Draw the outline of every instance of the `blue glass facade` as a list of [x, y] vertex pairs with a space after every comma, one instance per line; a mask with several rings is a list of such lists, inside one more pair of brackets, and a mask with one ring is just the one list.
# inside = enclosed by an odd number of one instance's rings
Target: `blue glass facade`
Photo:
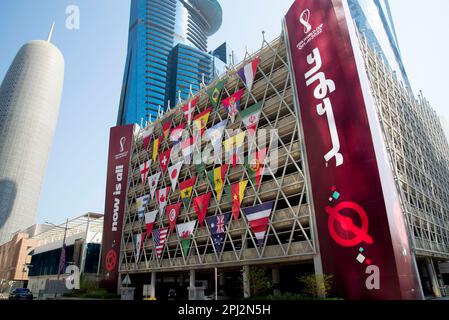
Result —
[[[213, 78], [214, 58], [206, 53], [207, 47], [207, 38], [220, 28], [222, 21], [222, 10], [217, 0], [131, 0], [131, 7], [127, 59], [125, 67], [124, 77], [117, 124], [122, 125], [136, 123], [140, 124], [142, 119], [146, 121], [150, 116], [153, 121], [157, 116], [159, 106], [166, 108], [169, 99], [174, 105], [178, 95], [173, 93], [177, 85], [182, 91], [182, 96], [186, 96], [183, 87], [190, 80], [187, 86], [187, 91], [193, 82], [194, 93], [198, 90], [204, 72], [207, 83]], [[188, 60], [194, 58], [189, 65]]]
[[348, 0], [350, 11], [360, 33], [366, 37], [370, 45], [381, 55], [383, 59], [397, 75], [399, 79], [403, 82], [406, 87], [410, 88], [410, 83], [403, 64], [400, 51], [395, 29], [388, 0]]

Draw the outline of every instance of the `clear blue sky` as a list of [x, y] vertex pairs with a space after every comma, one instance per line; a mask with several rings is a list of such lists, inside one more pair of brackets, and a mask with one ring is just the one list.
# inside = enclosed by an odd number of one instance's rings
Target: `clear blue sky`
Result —
[[[57, 20], [54, 42], [65, 55], [66, 71], [63, 96], [56, 133], [44, 184], [37, 222], [49, 221], [59, 223], [67, 217], [74, 217], [90, 211], [103, 213], [109, 128], [115, 125], [121, 88], [126, 51], [129, 16], [129, 0], [1, 0], [0, 5], [0, 79], [2, 79], [20, 46], [32, 39], [45, 39], [52, 20]], [[447, 100], [449, 65], [447, 54], [449, 50], [449, 1], [445, 0], [421, 0], [391, 0], [391, 5], [405, 65], [415, 91], [422, 90], [439, 114], [449, 118]], [[244, 57], [245, 47], [250, 51], [259, 49], [262, 41], [261, 31], [265, 30], [267, 39], [273, 39], [281, 33], [281, 20], [293, 0], [221, 0], [224, 12], [224, 22], [220, 31], [210, 39], [209, 48], [213, 49], [226, 39], [239, 58]], [[81, 12], [81, 29], [74, 31], [65, 29], [65, 7], [71, 4], [79, 5]]]

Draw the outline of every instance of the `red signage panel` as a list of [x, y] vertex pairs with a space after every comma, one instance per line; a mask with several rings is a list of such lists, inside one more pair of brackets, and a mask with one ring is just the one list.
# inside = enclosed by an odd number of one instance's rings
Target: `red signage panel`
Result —
[[110, 134], [109, 152], [106, 190], [104, 220], [102, 248], [101, 271], [102, 269], [102, 287], [106, 288], [112, 292], [117, 292], [119, 263], [124, 210], [125, 210], [128, 176], [132, 149], [134, 125], [111, 127]]
[[307, 164], [321, 257], [324, 273], [334, 275], [334, 286], [339, 295], [352, 299], [414, 299], [422, 297], [414, 261], [410, 249], [406, 226], [399, 200], [369, 85], [346, 0], [296, 0], [286, 16], [285, 23], [289, 45], [291, 66], [298, 98], [297, 105], [303, 129]]

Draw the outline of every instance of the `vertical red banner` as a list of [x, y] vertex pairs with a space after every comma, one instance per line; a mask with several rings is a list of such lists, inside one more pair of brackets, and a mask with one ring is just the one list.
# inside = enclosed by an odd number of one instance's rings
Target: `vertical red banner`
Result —
[[102, 286], [112, 292], [117, 292], [119, 263], [124, 209], [125, 211], [127, 189], [128, 177], [133, 141], [133, 135], [134, 125], [129, 125], [111, 128], [110, 133], [108, 164], [105, 205], [103, 234], [101, 268], [101, 278]]
[[321, 258], [324, 273], [334, 275], [334, 288], [340, 296], [351, 299], [416, 299], [421, 297], [421, 290], [409, 243], [406, 224], [399, 200], [369, 85], [358, 45], [352, 20], [345, 0], [296, 0], [286, 16], [284, 26], [289, 45], [289, 53], [295, 88], [298, 98], [297, 105], [303, 129], [307, 164]]

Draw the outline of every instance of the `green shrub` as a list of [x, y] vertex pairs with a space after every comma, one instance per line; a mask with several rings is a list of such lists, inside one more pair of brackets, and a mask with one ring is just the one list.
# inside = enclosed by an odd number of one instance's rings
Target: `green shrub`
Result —
[[323, 293], [326, 297], [330, 294], [332, 287], [332, 283], [333, 275], [325, 275], [320, 276], [322, 277], [320, 283], [322, 287], [318, 288], [317, 283], [317, 279], [315, 274], [309, 274], [297, 278], [299, 282], [303, 287], [303, 291], [307, 296], [312, 297], [319, 297], [319, 292]]

